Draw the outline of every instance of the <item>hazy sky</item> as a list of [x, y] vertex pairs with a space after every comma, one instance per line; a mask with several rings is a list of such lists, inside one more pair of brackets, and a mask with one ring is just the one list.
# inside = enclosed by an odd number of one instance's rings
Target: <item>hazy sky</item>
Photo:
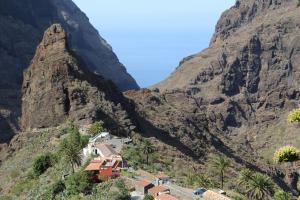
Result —
[[214, 30], [215, 25], [222, 12], [233, 5], [236, 0], [135, 0], [73, 0], [86, 14], [90, 19], [91, 23], [97, 28], [101, 36], [108, 41], [111, 45], [121, 62], [126, 66], [127, 70], [135, 79], [141, 87], [146, 87], [154, 84], [164, 79], [177, 67], [180, 60], [187, 56], [198, 52], [207, 47]]

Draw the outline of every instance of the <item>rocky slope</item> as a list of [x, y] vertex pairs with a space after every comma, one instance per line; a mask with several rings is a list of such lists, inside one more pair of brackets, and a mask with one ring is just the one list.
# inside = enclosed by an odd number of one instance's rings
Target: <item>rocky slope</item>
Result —
[[[138, 102], [137, 112], [144, 113], [148, 120], [166, 134], [172, 135], [184, 144], [197, 155], [207, 151], [213, 147], [214, 151], [220, 152], [244, 165], [267, 172], [276, 177], [266, 160], [271, 160], [275, 149], [283, 145], [292, 144], [299, 147], [298, 142], [300, 138], [296, 133], [297, 128], [286, 124], [286, 113], [298, 105], [300, 98], [299, 80], [300, 64], [300, 9], [298, 0], [238, 0], [234, 6], [223, 14], [216, 27], [216, 31], [209, 47], [198, 54], [185, 58], [174, 72], [165, 80], [159, 83], [145, 93], [144, 91], [127, 92], [126, 95]], [[293, 186], [294, 192], [299, 193], [298, 189]]]
[[23, 70], [29, 66], [30, 62], [34, 55], [37, 46], [41, 40], [44, 32], [52, 23], [59, 23], [63, 25], [68, 35], [69, 47], [80, 55], [91, 71], [98, 73], [107, 79], [111, 79], [121, 90], [139, 88], [134, 79], [127, 73], [125, 68], [118, 60], [112, 49], [102, 37], [98, 33], [89, 22], [88, 18], [80, 10], [71, 0], [46, 0], [42, 1], [34, 0], [1, 0], [0, 5], [0, 23], [1, 27], [0, 32], [0, 74], [1, 78], [0, 83], [0, 126], [1, 130], [0, 137], [0, 144], [9, 140], [12, 136], [13, 132], [19, 131], [19, 119], [21, 111], [21, 90], [23, 74]]
[[131, 103], [124, 98], [122, 94], [111, 81], [107, 81], [102, 77], [91, 72], [89, 70], [77, 55], [69, 49], [66, 32], [60, 24], [55, 24], [46, 30], [43, 39], [38, 48], [29, 68], [25, 70], [22, 92], [22, 116], [21, 120], [22, 130], [31, 130], [34, 128], [41, 128], [57, 126], [65, 122], [67, 119], [74, 120], [78, 123], [85, 124], [91, 123], [95, 120], [103, 120], [113, 133], [117, 134], [121, 133], [128, 133], [135, 128], [130, 118], [131, 113], [126, 111], [131, 110]]

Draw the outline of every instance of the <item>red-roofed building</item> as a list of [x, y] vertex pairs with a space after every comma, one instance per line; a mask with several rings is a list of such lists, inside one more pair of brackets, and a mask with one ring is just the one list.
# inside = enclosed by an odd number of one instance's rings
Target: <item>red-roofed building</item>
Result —
[[135, 186], [136, 191], [137, 191], [143, 194], [147, 194], [149, 189], [153, 187], [155, 187], [153, 186], [155, 185], [150, 182], [143, 180], [139, 181], [138, 181]]
[[155, 200], [180, 200], [175, 197], [171, 195], [167, 194], [160, 194], [159, 196], [155, 197]]
[[170, 194], [170, 190], [167, 186], [163, 185], [159, 185], [157, 186], [156, 186], [148, 190], [148, 193], [153, 196], [156, 197], [162, 194]]
[[122, 160], [116, 160], [102, 159], [98, 159], [100, 160], [94, 159], [96, 160], [92, 160], [89, 165], [85, 168], [85, 171], [87, 171], [91, 172], [94, 176], [93, 175], [93, 180], [95, 181], [99, 180], [99, 178], [106, 180], [110, 178], [118, 177], [120, 174], [120, 170], [122, 167]]

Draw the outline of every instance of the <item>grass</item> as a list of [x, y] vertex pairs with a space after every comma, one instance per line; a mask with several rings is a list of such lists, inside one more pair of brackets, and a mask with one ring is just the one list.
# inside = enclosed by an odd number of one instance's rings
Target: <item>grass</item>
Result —
[[[18, 150], [16, 150], [12, 156], [3, 162], [3, 163], [0, 167], [0, 200], [24, 199], [49, 199], [48, 193], [52, 186], [60, 180], [63, 175], [71, 174], [71, 167], [63, 159], [59, 159], [56, 163], [39, 176], [34, 175], [32, 168], [33, 160], [39, 155], [49, 152], [56, 153], [60, 143], [66, 136], [66, 132], [64, 127], [61, 128], [55, 128], [34, 133], [23, 133], [18, 136], [18, 140], [20, 145]], [[128, 198], [128, 190], [122, 179], [116, 179], [101, 183], [92, 185], [92, 189], [90, 193], [86, 194], [73, 195], [69, 195], [66, 190], [58, 193], [55, 199], [73, 199], [92, 200], [101, 199], [119, 200], [126, 199], [126, 195]]]

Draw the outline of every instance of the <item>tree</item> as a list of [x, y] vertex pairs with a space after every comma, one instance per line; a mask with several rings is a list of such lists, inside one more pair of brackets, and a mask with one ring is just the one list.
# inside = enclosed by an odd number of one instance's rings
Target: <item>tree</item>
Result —
[[95, 124], [94, 122], [88, 131], [88, 133], [92, 136], [94, 136], [102, 131], [103, 131], [103, 122], [95, 122]]
[[34, 161], [33, 164], [33, 171], [34, 175], [39, 176], [45, 172], [48, 168], [52, 166], [52, 160], [51, 155], [50, 153], [46, 153], [46, 154], [38, 156]]
[[227, 168], [229, 168], [231, 165], [231, 161], [226, 158], [222, 156], [219, 156], [214, 159], [212, 167], [220, 173], [221, 185], [221, 189], [223, 189], [224, 185], [224, 174]]
[[146, 156], [146, 163], [148, 166], [149, 162], [149, 155], [154, 152], [154, 148], [155, 149], [153, 145], [150, 141], [151, 140], [147, 140], [147, 139], [143, 141], [142, 146], [142, 151]]
[[87, 193], [92, 189], [91, 186], [90, 180], [88, 175], [86, 172], [80, 171], [81, 172], [77, 172], [67, 177], [65, 181], [65, 187], [68, 193], [68, 194], [75, 195], [82, 193], [86, 194]]
[[274, 184], [270, 178], [266, 175], [259, 173], [254, 173], [254, 172], [247, 169], [243, 170], [242, 170], [239, 176], [239, 184], [244, 187], [244, 190], [249, 199], [258, 200], [263, 200], [267, 199], [273, 195], [274, 191]]
[[249, 181], [251, 180], [253, 175], [253, 171], [252, 171], [248, 169], [244, 169], [240, 172], [238, 180], [238, 185], [240, 186], [244, 186], [242, 187], [247, 188], [248, 186]]
[[273, 199], [274, 200], [293, 200], [293, 195], [290, 193], [282, 191], [277, 191], [274, 196]]
[[75, 170], [75, 166], [80, 166], [81, 164], [81, 158], [80, 156], [82, 148], [86, 145], [86, 142], [80, 134], [78, 129], [75, 126], [71, 125], [68, 131], [68, 137], [63, 140], [60, 146], [60, 151], [68, 163], [70, 163], [72, 169], [73, 174]]

